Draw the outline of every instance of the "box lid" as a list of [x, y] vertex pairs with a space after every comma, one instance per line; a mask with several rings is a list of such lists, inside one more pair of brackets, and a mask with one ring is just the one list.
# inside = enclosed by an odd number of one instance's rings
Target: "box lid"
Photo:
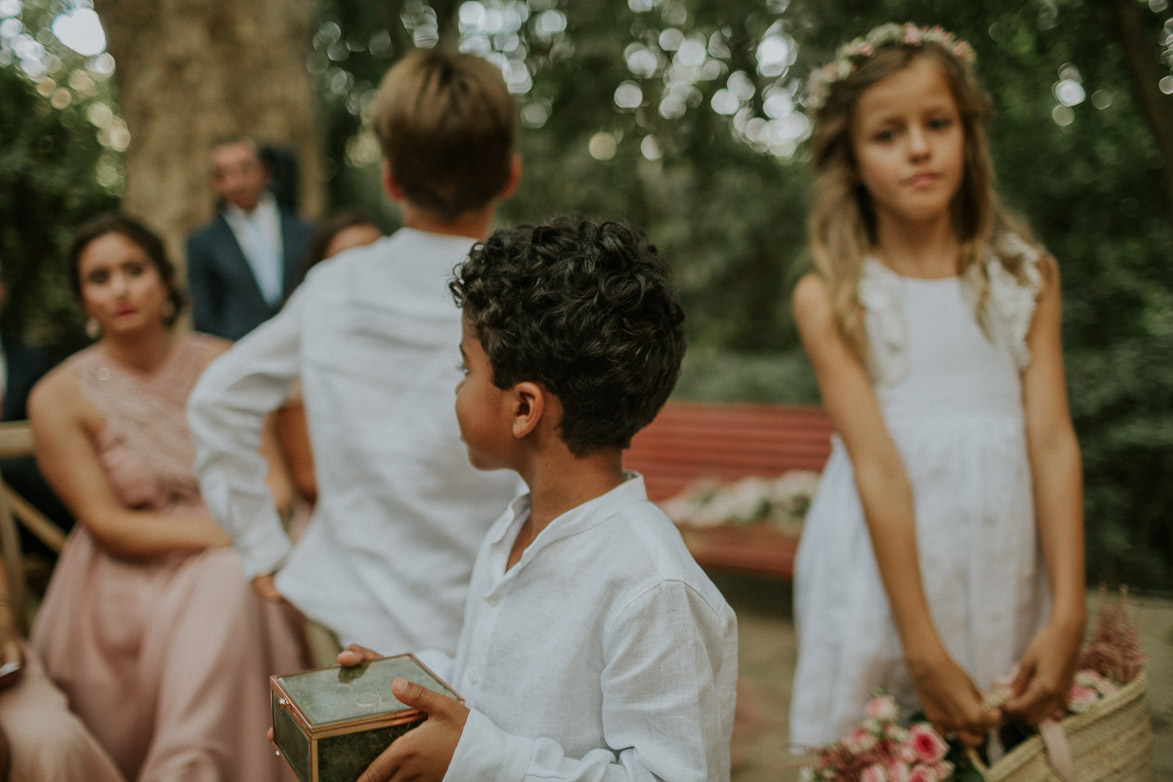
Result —
[[415, 713], [415, 709], [404, 704], [392, 695], [391, 684], [395, 678], [402, 678], [459, 701], [459, 695], [428, 669], [413, 654], [404, 654], [377, 660], [354, 667], [333, 666], [272, 678], [277, 685], [293, 703], [311, 728], [322, 727], [332, 723], [363, 721], [368, 718], [400, 712]]

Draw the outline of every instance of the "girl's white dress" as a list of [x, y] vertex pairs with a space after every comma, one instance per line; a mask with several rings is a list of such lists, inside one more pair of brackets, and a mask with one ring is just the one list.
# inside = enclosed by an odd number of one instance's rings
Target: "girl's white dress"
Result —
[[[873, 259], [867, 259], [859, 288], [871, 354], [870, 372], [883, 417], [900, 453], [913, 488], [919, 563], [932, 618], [948, 651], [982, 689], [1010, 671], [1047, 614], [1045, 573], [1036, 534], [1021, 399], [1021, 371], [1030, 360], [1025, 341], [1039, 287], [1038, 254], [1013, 236], [1001, 239], [1026, 260], [1020, 280], [992, 258], [986, 265], [990, 281], [985, 309], [990, 337], [978, 325], [971, 286], [961, 277], [928, 280], [902, 277]], [[862, 717], [869, 697], [882, 686], [908, 711], [918, 707], [915, 691], [902, 660], [901, 647], [878, 570], [846, 449], [837, 436], [805, 524], [795, 567], [795, 618], [799, 644], [790, 720], [791, 744], [797, 749], [825, 744], [845, 737]]]

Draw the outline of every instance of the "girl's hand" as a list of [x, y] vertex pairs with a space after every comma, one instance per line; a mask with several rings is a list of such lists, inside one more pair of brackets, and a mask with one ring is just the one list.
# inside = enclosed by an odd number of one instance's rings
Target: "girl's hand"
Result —
[[919, 699], [927, 717], [944, 736], [956, 735], [963, 745], [970, 747], [978, 746], [986, 739], [987, 733], [1001, 722], [1001, 710], [988, 708], [982, 704], [982, 696], [968, 675], [952, 658], [947, 656], [933, 664], [909, 664]]
[[1069, 628], [1052, 621], [1042, 628], [1031, 641], [1019, 663], [1018, 672], [1012, 686], [1013, 695], [1003, 707], [1007, 713], [1029, 724], [1036, 724], [1054, 715], [1065, 706], [1077, 664], [1082, 632], [1082, 628]]

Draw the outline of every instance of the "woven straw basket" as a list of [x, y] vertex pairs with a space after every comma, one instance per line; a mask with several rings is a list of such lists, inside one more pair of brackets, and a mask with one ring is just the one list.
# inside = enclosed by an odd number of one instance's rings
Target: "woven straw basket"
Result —
[[[1058, 723], [1067, 741], [1074, 775], [1072, 782], [1150, 782], [1154, 779], [1153, 758], [1153, 736], [1147, 700], [1147, 675], [1142, 671], [1137, 677], [1114, 694], [1103, 699], [1086, 712], [1069, 716]], [[1064, 782], [1048, 761], [1046, 745], [1038, 735], [1017, 746], [988, 769], [976, 764], [988, 782]]]

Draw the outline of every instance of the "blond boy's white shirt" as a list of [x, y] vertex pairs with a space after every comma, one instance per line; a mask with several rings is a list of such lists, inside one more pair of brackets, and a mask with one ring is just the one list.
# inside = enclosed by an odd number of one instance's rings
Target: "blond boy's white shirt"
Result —
[[[469, 464], [453, 411], [454, 389], [461, 376], [458, 368], [462, 318], [446, 286], [454, 266], [463, 261], [474, 240], [404, 229], [373, 244], [345, 252], [315, 267], [282, 311], [235, 344], [206, 370], [189, 401], [189, 420], [197, 451], [197, 469], [206, 506], [233, 537], [248, 578], [277, 570], [276, 588], [304, 613], [335, 631], [344, 644], [355, 643], [389, 654], [420, 648], [455, 649], [469, 578], [478, 544], [500, 510], [520, 491], [520, 481], [511, 472], [479, 472]], [[283, 402], [294, 379], [301, 378], [320, 497], [306, 531], [295, 547], [287, 537], [264, 483], [266, 465], [256, 451], [264, 416]]]
[[737, 665], [737, 632], [734, 612], [690, 556], [673, 524], [647, 498], [642, 478], [631, 475], [623, 485], [562, 515], [539, 534], [512, 569], [504, 570], [511, 546], [529, 511], [528, 496], [519, 497], [490, 530], [477, 557], [456, 658], [446, 662], [427, 654], [424, 660], [440, 668], [471, 710], [446, 778], [450, 780], [672, 780], [676, 782], [728, 780]]

